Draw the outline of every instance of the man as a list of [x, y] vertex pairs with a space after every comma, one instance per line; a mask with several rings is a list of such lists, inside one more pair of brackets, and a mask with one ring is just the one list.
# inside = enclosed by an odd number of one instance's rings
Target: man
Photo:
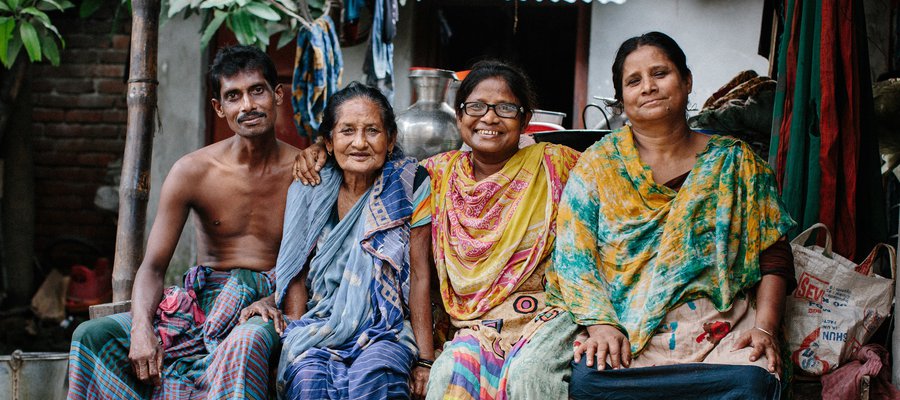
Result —
[[[251, 46], [236, 46], [220, 50], [209, 71], [215, 112], [236, 133], [233, 137], [188, 154], [175, 163], [163, 184], [158, 212], [149, 237], [146, 253], [134, 281], [132, 312], [85, 322], [74, 333], [70, 357], [70, 399], [91, 398], [267, 398], [269, 355], [277, 346], [282, 324], [273, 325], [269, 314], [241, 324], [238, 316], [241, 309], [274, 292], [274, 266], [280, 245], [286, 194], [297, 149], [276, 139], [277, 106], [282, 103], [283, 89], [276, 81], [275, 66], [265, 53]], [[163, 289], [163, 278], [190, 211], [193, 211], [198, 248], [198, 265], [185, 274], [185, 287]]]

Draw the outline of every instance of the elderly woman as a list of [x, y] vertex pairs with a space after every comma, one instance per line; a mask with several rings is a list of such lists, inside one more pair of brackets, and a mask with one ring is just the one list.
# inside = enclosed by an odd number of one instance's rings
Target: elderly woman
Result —
[[[407, 261], [412, 188], [416, 167], [415, 159], [405, 158], [395, 146], [397, 131], [394, 114], [387, 100], [377, 89], [354, 83], [330, 97], [320, 128], [328, 154], [328, 161], [320, 172], [321, 184], [317, 186], [292, 185], [288, 193], [283, 239], [276, 266], [276, 290], [274, 301], [287, 318], [286, 327], [282, 326], [283, 347], [277, 373], [278, 389], [284, 397], [294, 399], [381, 399], [408, 398], [410, 371], [415, 360], [416, 348], [408, 318], [408, 295], [410, 268]], [[271, 318], [269, 306], [255, 305], [243, 318], [258, 312]]]
[[[576, 164], [578, 152], [563, 146], [541, 143], [519, 149], [519, 140], [532, 115], [536, 97], [526, 76], [518, 69], [499, 62], [477, 62], [457, 91], [456, 114], [462, 138], [472, 151], [449, 151], [424, 160], [416, 176], [410, 254], [412, 273], [410, 296], [411, 318], [419, 351], [413, 382], [413, 392], [418, 398], [427, 392], [427, 399], [456, 398], [565, 399], [568, 391], [569, 353], [577, 327], [567, 313], [545, 308], [544, 271], [549, 267], [555, 239], [557, 207], [571, 168]], [[442, 355], [435, 360], [429, 291], [432, 270], [437, 272], [442, 303], [457, 334], [444, 345]], [[304, 161], [299, 163], [301, 180], [312, 183], [317, 179], [310, 168], [316, 158], [314, 150], [307, 150]]]
[[772, 171], [746, 144], [732, 138], [706, 135], [690, 130], [684, 115], [693, 80], [680, 47], [666, 34], [653, 32], [624, 41], [612, 66], [615, 91], [631, 123], [594, 144], [581, 157], [564, 192], [558, 220], [558, 235], [554, 257], [555, 278], [548, 289], [552, 302], [570, 311], [577, 323], [587, 327], [587, 335], [576, 339], [571, 394], [576, 399], [706, 398], [717, 399], [761, 399], [778, 397], [780, 361], [777, 339], [787, 287], [793, 283], [792, 256], [783, 236], [794, 224], [781, 205]]

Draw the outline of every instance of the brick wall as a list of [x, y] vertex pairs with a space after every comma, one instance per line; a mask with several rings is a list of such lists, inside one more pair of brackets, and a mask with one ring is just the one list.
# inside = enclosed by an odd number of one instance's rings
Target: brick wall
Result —
[[36, 253], [39, 258], [54, 239], [63, 235], [83, 238], [95, 243], [106, 255], [112, 255], [115, 239], [115, 214], [98, 209], [93, 203], [96, 189], [107, 183], [108, 163], [121, 158], [124, 148], [127, 116], [126, 95], [126, 68], [128, 59], [130, 20], [122, 17], [114, 24], [111, 11], [83, 21], [75, 12], [70, 12], [54, 20], [66, 41], [59, 68], [44, 64], [32, 65], [33, 136], [36, 185]]

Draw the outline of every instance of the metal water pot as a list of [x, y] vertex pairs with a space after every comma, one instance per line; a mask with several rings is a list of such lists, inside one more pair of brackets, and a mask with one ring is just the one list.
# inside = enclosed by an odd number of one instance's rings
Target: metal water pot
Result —
[[436, 69], [423, 69], [415, 68], [410, 71], [409, 77], [413, 93], [411, 97], [415, 102], [407, 109], [397, 115], [397, 123], [399, 132], [398, 143], [405, 153], [420, 160], [442, 152], [458, 149], [462, 143], [456, 122], [456, 118], [453, 108], [445, 102], [448, 90], [455, 77], [452, 71]]

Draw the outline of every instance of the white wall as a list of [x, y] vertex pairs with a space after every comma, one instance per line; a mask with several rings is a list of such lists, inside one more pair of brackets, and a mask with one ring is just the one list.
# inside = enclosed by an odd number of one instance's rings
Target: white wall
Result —
[[[593, 96], [614, 97], [614, 89], [611, 80], [611, 68], [617, 48], [626, 39], [651, 31], [659, 31], [667, 34], [677, 41], [687, 55], [687, 63], [693, 74], [693, 91], [688, 102], [699, 107], [714, 92], [741, 71], [751, 69], [764, 76], [768, 71], [768, 60], [756, 54], [762, 16], [763, 0], [629, 0], [622, 5], [593, 3], [591, 25], [588, 88], [588, 100], [592, 101]], [[597, 123], [589, 118], [589, 126]]]

